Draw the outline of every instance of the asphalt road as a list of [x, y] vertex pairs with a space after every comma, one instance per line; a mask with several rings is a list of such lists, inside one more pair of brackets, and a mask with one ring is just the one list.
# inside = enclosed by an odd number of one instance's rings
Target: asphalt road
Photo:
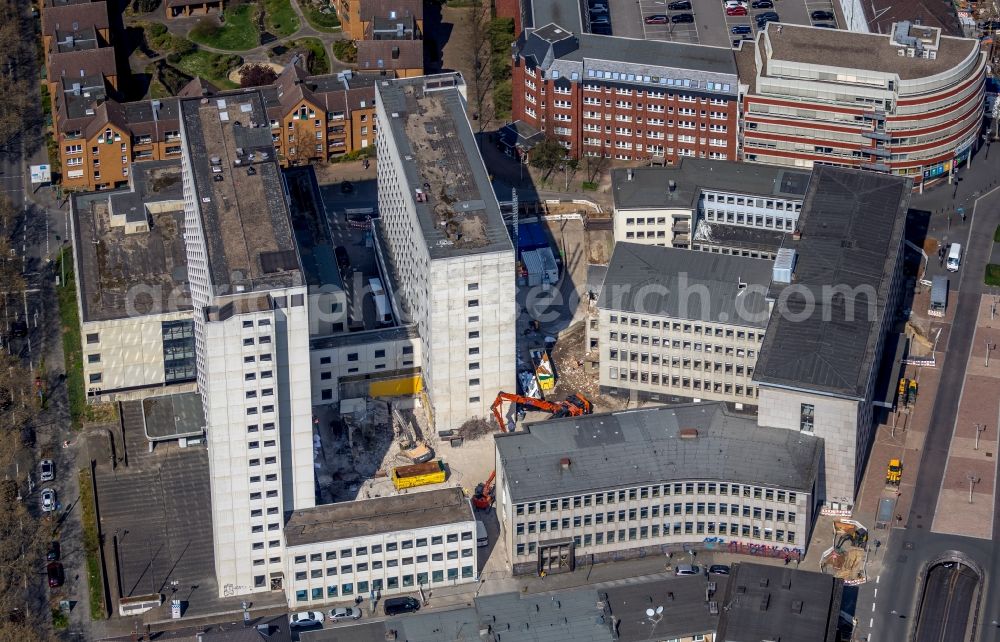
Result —
[[979, 578], [971, 568], [954, 562], [949, 562], [932, 567], [927, 575], [923, 602], [919, 612], [914, 642], [949, 642], [962, 640], [967, 627], [976, 586]]

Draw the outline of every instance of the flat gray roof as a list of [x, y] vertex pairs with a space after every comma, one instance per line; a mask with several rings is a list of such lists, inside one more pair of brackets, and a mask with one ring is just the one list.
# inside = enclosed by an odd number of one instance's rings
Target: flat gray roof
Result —
[[[702, 190], [716, 190], [739, 194], [801, 200], [804, 196], [811, 172], [761, 164], [714, 161], [686, 158], [678, 165], [670, 167], [642, 167], [632, 169], [632, 181], [628, 180], [629, 170], [622, 168], [612, 169], [612, 178], [614, 205], [616, 209], [679, 208], [695, 209]], [[674, 180], [675, 188], [671, 191], [669, 187], [669, 180]]]
[[152, 397], [142, 400], [145, 434], [152, 441], [200, 435], [204, 432], [206, 425], [199, 393], [191, 392], [171, 395]]
[[974, 39], [941, 36], [936, 57], [931, 59], [903, 56], [898, 55], [899, 47], [892, 44], [892, 34], [860, 33], [842, 30], [827, 30], [798, 25], [772, 23], [776, 26], [767, 26], [764, 37], [765, 51], [770, 47], [770, 56], [776, 59], [833, 67], [868, 70], [898, 75], [901, 80], [930, 77], [953, 68], [979, 48], [979, 42]]
[[703, 219], [698, 222], [692, 242], [763, 252], [776, 253], [781, 247], [786, 233], [775, 230], [710, 222]]
[[293, 512], [285, 526], [286, 545], [298, 546], [370, 535], [423, 528], [474, 520], [471, 506], [461, 489], [453, 487], [364, 500], [323, 505]]
[[[566, 418], [528, 424], [523, 431], [496, 435], [495, 443], [513, 503], [647, 484], [687, 480], [708, 480], [759, 485], [810, 493], [817, 475], [822, 439], [799, 432], [758, 426], [753, 418], [732, 413], [721, 403], [693, 403]], [[697, 438], [681, 439], [681, 429], [697, 429]], [[571, 461], [568, 470], [559, 465], [564, 457]]]
[[769, 260], [683, 249], [620, 242], [615, 244], [598, 303], [600, 309], [762, 328], [768, 324], [769, 308], [766, 295], [772, 274], [772, 264]]
[[458, 73], [395, 80], [382, 80], [377, 85], [377, 97], [384, 105], [390, 137], [389, 144], [396, 146], [404, 171], [406, 186], [413, 198], [419, 189], [425, 200], [415, 203], [422, 235], [432, 259], [514, 250], [464, 108], [464, 100], [459, 90], [463, 81]]
[[843, 581], [830, 575], [778, 566], [741, 562], [732, 566], [725, 593], [720, 599], [720, 604], [725, 604], [725, 613], [715, 639], [727, 642], [758, 642], [762, 640], [778, 640], [792, 642], [833, 642], [837, 639], [837, 629], [843, 589]]
[[314, 168], [309, 165], [302, 167], [293, 167], [284, 170], [284, 176], [289, 195], [291, 221], [306, 281], [311, 291], [339, 291], [344, 289], [344, 283], [336, 259], [332, 231], [319, 187]]
[[[881, 335], [893, 275], [902, 243], [911, 189], [910, 179], [830, 166], [816, 166], [799, 218], [801, 240], [786, 237], [785, 247], [796, 250], [797, 260], [792, 279], [794, 287], [773, 284], [769, 296], [777, 302], [760, 351], [753, 379], [760, 384], [808, 390], [859, 399], [865, 396]], [[836, 294], [832, 287], [856, 293], [848, 297]]]
[[[689, 638], [695, 635], [713, 634], [717, 629], [722, 609], [721, 604], [728, 580], [727, 576], [713, 575], [709, 578], [700, 575], [673, 577], [652, 581], [609, 587], [600, 591], [608, 605], [611, 614], [618, 622], [618, 642], [638, 642], [679, 638]], [[715, 615], [710, 612], [706, 596], [710, 581], [715, 583], [715, 591], [710, 598], [721, 606]], [[663, 606], [662, 620], [654, 624], [646, 615], [646, 610], [650, 608], [656, 609]]]
[[250, 292], [302, 285], [303, 278], [290, 222], [287, 204], [262, 95], [258, 89], [217, 95], [211, 98], [189, 98], [180, 100], [183, 140], [193, 168], [195, 193], [208, 257], [209, 279], [216, 289], [216, 294], [228, 295], [238, 291]]
[[[607, 618], [592, 587], [587, 587], [576, 590], [564, 590], [555, 595], [534, 594], [525, 596], [515, 592], [476, 597], [475, 603], [481, 622], [490, 623], [498, 640], [518, 640], [536, 642], [606, 642], [611, 635], [612, 621]], [[442, 637], [438, 640], [452, 639]]]
[[[82, 323], [125, 318], [134, 315], [146, 315], [190, 310], [184, 230], [184, 220], [180, 164], [174, 161], [133, 163], [133, 189], [76, 194], [71, 197], [74, 241], [74, 259], [79, 277]], [[144, 217], [149, 221], [149, 230], [126, 234], [124, 222], [139, 223]], [[112, 225], [111, 212], [123, 216], [122, 225]], [[159, 203], [165, 207], [146, 207]]]

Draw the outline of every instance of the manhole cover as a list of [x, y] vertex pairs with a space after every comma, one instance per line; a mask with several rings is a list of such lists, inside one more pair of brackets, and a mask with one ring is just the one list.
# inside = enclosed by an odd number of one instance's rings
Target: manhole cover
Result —
[[906, 562], [908, 558], [909, 557], [905, 555], [901, 555], [897, 557], [897, 562], [901, 564]]
[[912, 542], [904, 542], [903, 547], [904, 550], [913, 550], [914, 548], [914, 543]]

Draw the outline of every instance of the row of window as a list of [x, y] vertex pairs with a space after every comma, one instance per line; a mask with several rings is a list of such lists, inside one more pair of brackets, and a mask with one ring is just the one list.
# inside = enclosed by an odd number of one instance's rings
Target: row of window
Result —
[[[699, 535], [703, 536], [726, 535], [791, 544], [795, 544], [797, 539], [795, 530], [776, 529], [722, 522], [693, 522], [687, 521], [668, 523], [649, 525], [572, 536], [577, 547], [597, 546], [618, 542], [635, 541], [676, 535]], [[537, 547], [536, 541], [516, 544], [516, 556], [532, 555], [536, 553]]]
[[783, 230], [794, 230], [794, 219], [761, 215], [754, 215], [737, 212], [707, 209], [705, 213], [705, 220], [710, 221], [740, 225], [747, 225], [764, 228]]
[[745, 366], [728, 362], [717, 362], [705, 361], [683, 357], [671, 357], [655, 354], [620, 351], [612, 348], [609, 353], [609, 360], [644, 364], [670, 366], [677, 368], [693, 369], [699, 371], [703, 369], [707, 372], [724, 372], [729, 375], [734, 372], [738, 375], [743, 375], [745, 371], [748, 377], [753, 375], [754, 366]]
[[793, 511], [747, 505], [710, 502], [677, 502], [657, 505], [588, 514], [541, 521], [518, 522], [515, 526], [515, 534], [534, 533], [538, 531], [544, 532], [548, 529], [554, 531], [560, 529], [576, 528], [602, 524], [660, 517], [662, 507], [662, 516], [699, 515], [728, 515], [758, 520], [785, 522], [794, 524], [798, 515]]
[[583, 507], [669, 496], [698, 494], [703, 495], [736, 496], [783, 503], [796, 504], [798, 497], [796, 492], [746, 485], [715, 482], [695, 482], [676, 482], [584, 495], [516, 504], [514, 509], [516, 516]]
[[[620, 316], [612, 313], [609, 317], [609, 322], [613, 324], [618, 323], [635, 327], [657, 329], [661, 329], [665, 331], [691, 333], [699, 335], [730, 338], [734, 337], [739, 340], [746, 339], [750, 341], [763, 342], [763, 332], [757, 333], [750, 331], [735, 330], [730, 327], [718, 327], [710, 325], [695, 324], [675, 321], [671, 322], [638, 317]], [[643, 334], [642, 343], [647, 344], [647, 337]]]
[[[392, 590], [417, 586], [424, 586], [456, 581], [460, 578], [465, 579], [473, 579], [475, 575], [473, 566], [467, 565], [460, 568], [456, 567], [413, 574], [406, 574], [368, 581], [359, 581], [355, 584], [351, 582], [308, 589], [302, 589], [296, 590], [296, 602], [303, 602], [315, 600], [330, 599], [358, 594], [363, 595], [373, 591]], [[264, 576], [259, 576], [262, 581]]]
[[329, 566], [325, 568], [315, 568], [308, 571], [295, 571], [295, 581], [301, 581], [311, 578], [315, 579], [327, 576], [348, 575], [354, 573], [364, 573], [370, 570], [375, 571], [402, 566], [411, 566], [415, 564], [425, 564], [429, 562], [440, 562], [446, 560], [456, 560], [460, 557], [465, 558], [473, 557], [473, 548], [468, 548], [460, 550], [454, 550], [443, 553], [434, 553], [430, 555], [420, 555], [398, 559], [376, 560], [369, 562], [360, 562], [356, 564], [343, 564], [339, 566]]
[[757, 392], [753, 386], [745, 386], [731, 383], [697, 379], [693, 380], [687, 377], [676, 376], [669, 376], [665, 372], [661, 377], [660, 373], [651, 373], [643, 371], [630, 370], [623, 368], [610, 368], [608, 372], [609, 379], [655, 385], [661, 385], [665, 387], [682, 388], [697, 392], [701, 391], [721, 394], [743, 396], [753, 398]]

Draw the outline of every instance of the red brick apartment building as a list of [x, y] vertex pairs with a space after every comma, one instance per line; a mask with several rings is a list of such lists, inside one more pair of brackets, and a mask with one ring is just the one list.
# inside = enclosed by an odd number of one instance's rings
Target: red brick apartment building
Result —
[[527, 139], [535, 132], [557, 138], [574, 158], [587, 156], [623, 160], [656, 160], [671, 163], [682, 157], [734, 160], [737, 156], [738, 92], [737, 66], [729, 49], [655, 41], [643, 41], [579, 33], [552, 23], [524, 31], [514, 47], [513, 106], [514, 127]]

